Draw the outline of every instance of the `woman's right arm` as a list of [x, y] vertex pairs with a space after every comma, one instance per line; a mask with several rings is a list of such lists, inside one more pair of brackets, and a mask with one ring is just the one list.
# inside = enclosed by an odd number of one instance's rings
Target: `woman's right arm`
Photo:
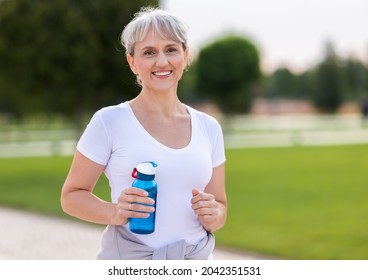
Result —
[[113, 203], [105, 201], [99, 198], [92, 193], [95, 186], [98, 180], [105, 168], [105, 166], [96, 163], [84, 156], [80, 152], [76, 151], [69, 173], [62, 188], [61, 199], [61, 205], [64, 212], [79, 219], [95, 223], [102, 224], [121, 225], [127, 223], [130, 217], [138, 217], [145, 218], [149, 214], [135, 211], [141, 211], [152, 212], [152, 207], [138, 205], [136, 204], [130, 206], [131, 203], [136, 202], [151, 204], [146, 192], [139, 189], [130, 187], [125, 189], [121, 194], [117, 203]]

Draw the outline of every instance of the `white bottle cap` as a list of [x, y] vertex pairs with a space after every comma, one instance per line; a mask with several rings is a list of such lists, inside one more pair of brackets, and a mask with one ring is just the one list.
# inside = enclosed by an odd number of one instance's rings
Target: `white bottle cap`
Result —
[[155, 175], [157, 167], [157, 164], [153, 162], [143, 162], [139, 164], [138, 164], [136, 168], [138, 172], [143, 174], [150, 175]]

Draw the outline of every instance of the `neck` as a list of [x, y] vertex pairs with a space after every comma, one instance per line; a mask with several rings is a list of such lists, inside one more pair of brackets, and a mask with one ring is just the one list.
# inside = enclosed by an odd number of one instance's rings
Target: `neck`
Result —
[[137, 110], [143, 110], [146, 112], [160, 115], [169, 117], [179, 113], [185, 113], [186, 109], [184, 105], [180, 102], [175, 91], [175, 93], [157, 93], [147, 92], [142, 90], [140, 94], [134, 99], [129, 103]]

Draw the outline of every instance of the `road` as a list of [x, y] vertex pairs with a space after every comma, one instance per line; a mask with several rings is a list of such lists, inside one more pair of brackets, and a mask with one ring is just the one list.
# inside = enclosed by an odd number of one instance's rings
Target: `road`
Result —
[[[104, 228], [100, 226], [64, 219], [2, 207], [0, 207], [0, 260], [93, 260], [98, 249], [102, 232]], [[216, 248], [214, 254], [214, 258], [220, 260], [252, 260], [273, 259], [268, 257], [257, 254], [248, 253]]]

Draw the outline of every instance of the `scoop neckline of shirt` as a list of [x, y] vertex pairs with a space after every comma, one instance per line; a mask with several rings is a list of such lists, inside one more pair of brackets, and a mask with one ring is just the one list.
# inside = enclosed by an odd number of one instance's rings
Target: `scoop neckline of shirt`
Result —
[[125, 105], [128, 109], [129, 114], [132, 119], [136, 124], [139, 129], [146, 137], [148, 139], [153, 143], [168, 150], [175, 152], [182, 152], [187, 150], [191, 147], [194, 140], [194, 120], [192, 110], [191, 112], [190, 107], [185, 104], [187, 110], [190, 116], [191, 122], [191, 137], [189, 142], [185, 147], [179, 148], [173, 148], [165, 145], [152, 136], [143, 126], [140, 122], [135, 115], [133, 110], [129, 103], [129, 101], [122, 103], [123, 107]]

